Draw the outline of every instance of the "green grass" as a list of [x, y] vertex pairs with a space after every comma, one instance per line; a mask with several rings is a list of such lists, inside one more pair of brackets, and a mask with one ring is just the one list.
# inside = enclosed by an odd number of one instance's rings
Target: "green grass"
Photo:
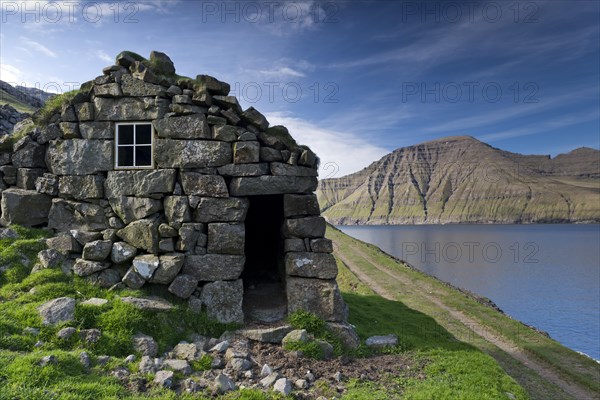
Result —
[[[435, 293], [435, 297], [447, 305], [475, 319], [492, 332], [498, 332], [538, 359], [546, 363], [567, 379], [578, 383], [587, 388], [592, 392], [598, 392], [600, 371], [600, 367], [596, 362], [569, 349], [511, 318], [479, 302], [472, 297], [436, 279], [407, 266], [374, 246], [349, 237], [333, 227], [328, 227], [327, 236], [335, 242], [339, 252], [343, 254], [363, 271], [376, 280], [388, 291], [397, 294], [397, 299], [403, 306], [396, 312], [405, 319], [404, 331], [396, 332], [408, 349], [422, 348], [428, 343], [421, 343], [419, 331], [429, 337], [433, 335], [445, 335], [449, 332], [458, 339], [467, 341], [490, 354], [523, 385], [527, 387], [532, 398], [568, 398], [566, 394], [557, 387], [549, 383], [496, 347], [477, 337], [473, 337], [470, 331], [459, 323], [449, 314], [432, 303], [423, 296], [423, 292]], [[356, 312], [364, 308], [365, 317], [373, 309], [383, 309], [375, 304], [366, 307], [369, 289], [354, 277], [338, 258], [340, 272], [337, 278], [344, 296], [350, 307], [350, 317], [352, 323]], [[372, 263], [376, 263], [404, 276], [412, 284], [399, 286], [375, 268]], [[391, 312], [383, 318], [372, 318], [369, 326], [374, 332], [390, 321], [396, 320]], [[434, 318], [419, 321], [415, 326], [415, 318], [404, 318], [410, 315], [414, 316], [417, 311]], [[357, 327], [362, 336], [371, 333], [362, 331], [364, 327], [358, 322]], [[356, 251], [366, 254], [367, 259]], [[372, 299], [380, 299], [376, 295]]]
[[75, 96], [81, 92], [81, 90], [73, 90], [53, 97], [47, 100], [44, 105], [33, 117], [34, 121], [37, 126], [42, 126], [47, 125], [50, 121], [53, 115], [61, 112], [62, 106], [69, 103]]
[[[215, 337], [236, 326], [219, 324], [208, 319], [205, 314], [190, 314], [185, 303], [157, 287], [136, 291], [127, 290], [116, 293], [90, 285], [86, 280], [65, 275], [58, 269], [29, 274], [37, 252], [45, 247], [40, 240], [47, 236], [47, 231], [15, 227], [22, 236], [19, 240], [5, 239], [0, 242], [0, 260], [10, 268], [0, 274], [0, 399], [98, 399], [111, 398], [134, 399], [190, 399], [207, 398], [200, 395], [177, 394], [165, 389], [151, 388], [149, 392], [139, 395], [130, 392], [107, 372], [121, 364], [136, 374], [136, 365], [123, 365], [122, 358], [132, 353], [131, 336], [139, 332], [155, 337], [162, 353], [194, 333]], [[376, 295], [338, 260], [340, 290], [350, 309], [349, 322], [356, 326], [357, 333], [364, 339], [372, 335], [395, 334], [399, 337], [399, 345], [384, 351], [407, 360], [417, 371], [400, 370], [378, 382], [354, 380], [348, 383], [343, 399], [385, 399], [390, 398], [423, 399], [508, 399], [510, 393], [518, 399], [529, 398], [525, 390], [506, 373], [495, 360], [472, 343], [468, 343], [440, 318], [439, 310], [421, 304], [416, 293], [399, 294], [398, 300], [388, 300]], [[378, 261], [409, 275], [415, 282], [426, 279], [428, 284], [436, 285], [440, 298], [455, 305], [468, 304], [471, 315], [478, 315], [495, 323], [506, 323], [508, 318], [487, 308], [453, 289], [401, 265], [375, 248], [331, 230], [327, 233], [345, 253], [369, 272], [367, 262], [351, 250], [359, 248]], [[110, 301], [102, 307], [76, 306], [75, 320], [52, 327], [42, 326], [36, 307], [46, 301], [61, 296], [69, 296], [79, 300], [97, 296]], [[297, 329], [306, 329], [316, 337], [333, 343], [336, 354], [369, 357], [377, 353], [362, 346], [354, 352], [344, 350], [323, 322], [307, 311], [289, 315], [289, 323]], [[165, 312], [142, 311], [119, 300], [119, 296], [159, 294], [168, 298], [175, 306], [174, 310]], [[99, 328], [103, 338], [96, 344], [82, 343], [77, 335], [67, 342], [56, 338], [56, 332], [67, 325], [78, 329]], [[283, 399], [281, 395], [246, 389], [222, 397], [226, 399]], [[301, 350], [307, 356], [321, 358], [321, 349], [314, 340], [306, 344], [292, 344], [289, 349]], [[195, 371], [209, 370], [213, 358], [205, 356], [191, 365]], [[79, 362], [79, 353], [86, 351], [92, 356], [92, 368], [86, 371]], [[57, 357], [57, 364], [40, 367], [39, 360], [49, 353]], [[107, 366], [99, 367], [95, 361], [98, 355], [109, 355], [114, 358]], [[336, 389], [323, 382], [316, 384], [322, 392], [337, 395]], [[26, 328], [40, 329], [39, 335], [28, 333]], [[40, 347], [33, 346], [40, 340], [45, 343]], [[548, 388], [548, 398], [556, 392]]]

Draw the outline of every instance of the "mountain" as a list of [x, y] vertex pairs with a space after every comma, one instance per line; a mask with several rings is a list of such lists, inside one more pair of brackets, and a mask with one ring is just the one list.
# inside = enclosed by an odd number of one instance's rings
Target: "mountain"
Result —
[[43, 106], [48, 99], [55, 95], [36, 88], [29, 88], [21, 86], [14, 87], [6, 82], [0, 80], [0, 137], [11, 134], [16, 124], [23, 120]]
[[517, 154], [498, 149], [468, 136], [444, 138], [398, 149], [360, 171], [347, 176], [320, 181], [317, 193], [325, 217], [333, 224], [406, 224], [470, 223], [503, 223], [600, 222], [600, 151], [584, 147], [556, 157]]
[[47, 99], [53, 96], [52, 94], [33, 88], [27, 88], [20, 86], [14, 87], [8, 83], [0, 80], [0, 105], [8, 104], [10, 105], [20, 112], [25, 113], [33, 113], [43, 105]]

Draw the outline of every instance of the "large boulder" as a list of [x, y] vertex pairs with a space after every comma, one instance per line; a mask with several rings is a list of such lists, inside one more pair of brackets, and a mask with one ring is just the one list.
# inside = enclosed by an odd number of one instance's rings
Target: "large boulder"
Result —
[[117, 231], [117, 235], [129, 244], [139, 249], [143, 249], [150, 253], [157, 254], [159, 240], [158, 227], [160, 223], [158, 219], [142, 219], [131, 223], [124, 228]]
[[55, 198], [52, 203], [48, 217], [48, 227], [57, 231], [62, 232], [72, 230], [95, 231], [101, 231], [108, 228], [108, 219], [105, 214], [104, 208], [98, 205], [84, 202], [78, 202]]
[[212, 223], [208, 225], [208, 242], [207, 249], [208, 253], [228, 254], [237, 255], [244, 255], [245, 235], [245, 228], [243, 223]]
[[206, 284], [202, 289], [201, 296], [202, 303], [206, 306], [207, 313], [209, 317], [223, 323], [243, 323], [244, 317], [242, 308], [243, 294], [243, 284], [241, 279], [229, 282], [221, 281]]
[[321, 213], [316, 194], [299, 195], [295, 194], [288, 194], [283, 196], [284, 204], [284, 215], [286, 218], [300, 216], [317, 216]]
[[193, 172], [181, 172], [181, 179], [184, 192], [188, 195], [194, 195], [208, 197], [228, 197], [229, 195], [225, 181], [222, 176], [214, 175], [205, 175]]
[[326, 222], [323, 217], [314, 217], [308, 217], [293, 219], [286, 219], [284, 223], [283, 233], [286, 238], [294, 237], [305, 238], [319, 238], [324, 236], [326, 228]]
[[95, 97], [94, 102], [96, 121], [129, 121], [152, 120], [162, 117], [166, 110], [162, 110], [158, 105], [154, 97], [136, 97], [114, 98]]
[[159, 257], [159, 267], [157, 268], [149, 282], [153, 283], [168, 284], [172, 282], [179, 273], [184, 264], [185, 256], [182, 254], [173, 253], [175, 254], [164, 255]]
[[316, 177], [277, 176], [261, 176], [259, 177], [237, 177], [232, 179], [229, 188], [229, 192], [231, 196], [241, 196], [262, 195], [277, 194], [300, 193], [311, 193], [317, 188], [318, 182]]
[[51, 141], [46, 153], [46, 162], [51, 172], [57, 175], [88, 175], [113, 169], [113, 159], [114, 145], [113, 141], [90, 140], [80, 139], [74, 139], [70, 140], [57, 140]]
[[249, 201], [244, 198], [220, 198], [206, 197], [198, 199], [196, 209], [194, 213], [194, 220], [197, 222], [207, 223], [214, 222], [241, 222], [245, 220], [249, 205]]
[[155, 121], [154, 124], [155, 129], [159, 137], [163, 138], [182, 139], [211, 139], [211, 132], [205, 118], [204, 114], [194, 114], [192, 115], [164, 118]]
[[32, 191], [23, 190], [23, 189], [12, 188], [2, 191], [2, 198], [0, 202], [1, 212], [0, 224], [6, 226], [14, 224], [26, 226], [34, 226], [44, 224], [48, 222], [48, 215], [52, 204], [52, 200], [50, 196]]
[[347, 307], [342, 298], [335, 280], [325, 280], [308, 278], [292, 277], [286, 278], [286, 289], [288, 304], [288, 313], [290, 314], [300, 310], [308, 310], [327, 321], [342, 322], [347, 320], [348, 311]]
[[337, 267], [335, 259], [333, 255], [326, 253], [292, 252], [290, 252], [285, 254], [285, 262], [286, 274], [289, 276], [294, 276], [310, 278], [329, 279], [335, 279], [337, 275]]
[[108, 199], [113, 210], [121, 219], [126, 225], [137, 220], [145, 218], [163, 209], [162, 201], [149, 198], [132, 197], [124, 196], [119, 196]]
[[192, 168], [215, 167], [223, 166], [232, 162], [232, 153], [231, 144], [219, 141], [197, 140], [184, 140], [160, 139], [156, 140], [155, 159], [156, 165], [160, 168]]
[[120, 196], [149, 196], [153, 194], [166, 193], [172, 193], [175, 185], [176, 173], [174, 169], [166, 169], [161, 170], [123, 171], [109, 171], [108, 176], [105, 182], [105, 193], [107, 198], [114, 198]]
[[41, 167], [45, 169], [46, 165], [44, 160], [45, 150], [44, 146], [39, 144], [32, 140], [30, 136], [26, 136], [18, 141], [13, 148], [12, 163], [15, 167], [22, 168], [37, 168]]
[[54, 325], [58, 323], [72, 321], [75, 315], [75, 308], [76, 302], [74, 299], [67, 297], [62, 297], [54, 299], [43, 304], [37, 308], [41, 316], [43, 325]]
[[186, 256], [183, 268], [182, 273], [193, 276], [200, 281], [234, 280], [239, 278], [243, 269], [245, 262], [245, 257], [237, 255], [207, 254], [205, 255], [192, 255]]
[[58, 189], [61, 196], [78, 200], [101, 198], [104, 196], [104, 178], [99, 175], [88, 175], [84, 176], [63, 176], [59, 177]]

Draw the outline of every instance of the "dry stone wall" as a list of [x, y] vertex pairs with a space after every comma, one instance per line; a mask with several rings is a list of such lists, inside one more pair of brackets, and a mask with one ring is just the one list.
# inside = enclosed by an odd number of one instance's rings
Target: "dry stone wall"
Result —
[[[346, 321], [347, 312], [335, 281], [337, 270], [330, 241], [324, 238], [325, 226], [316, 198], [318, 157], [309, 149], [297, 145], [283, 126], [271, 127], [265, 117], [252, 107], [243, 111], [235, 97], [229, 95], [229, 85], [209, 76], [201, 75], [195, 80], [178, 80], [161, 78], [143, 63], [121, 53], [115, 65], [104, 69], [103, 75], [83, 85], [81, 91], [45, 124], [17, 142], [11, 152], [0, 153], [1, 224], [46, 225], [58, 235], [48, 241], [49, 249], [71, 266], [72, 272], [104, 287], [125, 286], [136, 289], [150, 283], [168, 285], [168, 290], [175, 295], [203, 305], [211, 316], [225, 322], [243, 322], [243, 285], [240, 278], [245, 266], [245, 220], [249, 205], [248, 196], [282, 195], [284, 219], [281, 229], [285, 246], [284, 265], [288, 311], [309, 310], [329, 321]], [[153, 169], [115, 169], [115, 123], [146, 121], [153, 125]], [[160, 60], [163, 66], [173, 65], [165, 54], [154, 52], [150, 61]]]

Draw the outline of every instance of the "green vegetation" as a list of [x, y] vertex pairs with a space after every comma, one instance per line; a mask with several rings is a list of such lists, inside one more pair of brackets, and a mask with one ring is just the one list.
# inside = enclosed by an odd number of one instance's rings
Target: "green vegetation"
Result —
[[[350, 322], [357, 326], [357, 332], [363, 337], [384, 332], [397, 334], [403, 348], [429, 360], [426, 371], [434, 371], [437, 377], [441, 370], [435, 365], [446, 365], [444, 360], [452, 360], [446, 375], [454, 368], [454, 379], [466, 381], [460, 387], [469, 387], [478, 375], [482, 385], [492, 385], [487, 379], [495, 375], [490, 375], [492, 366], [498, 364], [525, 388], [531, 398], [539, 399], [556, 398], [570, 398], [565, 392], [493, 345], [482, 339], [448, 312], [447, 306], [474, 319], [484, 327], [483, 336], [502, 336], [533, 357], [569, 381], [578, 383], [592, 393], [598, 393], [600, 381], [600, 366], [594, 361], [571, 350], [515, 320], [479, 302], [475, 299], [440, 281], [408, 266], [374, 246], [352, 238], [329, 225], [327, 236], [337, 244], [336, 254], [340, 271], [338, 279], [344, 298], [350, 307]], [[369, 293], [370, 289], [360, 282], [340, 259], [340, 255], [357, 267], [384, 290], [395, 294], [393, 302]], [[383, 268], [402, 277], [404, 282], [392, 279], [378, 268]], [[437, 378], [418, 385], [431, 385]], [[467, 364], [472, 364], [471, 371], [467, 375]], [[435, 294], [436, 303], [431, 301], [431, 293]], [[464, 398], [463, 394], [457, 392], [454, 397]], [[481, 393], [488, 393], [488, 388], [481, 388]], [[493, 356], [496, 361], [484, 354], [480, 350]], [[447, 394], [440, 394], [438, 398], [446, 398]]]
[[67, 104], [74, 99], [77, 94], [81, 93], [80, 89], [62, 93], [47, 100], [44, 105], [33, 117], [34, 122], [38, 126], [48, 125], [53, 115], [61, 112], [63, 105]]
[[14, 144], [27, 135], [32, 132], [35, 126], [31, 120], [26, 120], [29, 121], [25, 123], [20, 129], [9, 136], [0, 143], [0, 152], [12, 152]]
[[[339, 271], [338, 280], [344, 299], [350, 307], [349, 321], [363, 340], [372, 335], [397, 334], [400, 344], [383, 352], [397, 358], [398, 370], [376, 381], [354, 380], [347, 382], [343, 399], [382, 399], [395, 398], [418, 399], [489, 399], [570, 398], [566, 394], [491, 345], [480, 342], [465, 332], [447, 311], [430, 302], [424, 292], [432, 293], [448, 307], [453, 307], [494, 329], [502, 327], [504, 332], [519, 327], [518, 344], [540, 358], [545, 355], [549, 365], [560, 371], [571, 368], [573, 380], [591, 384], [598, 368], [589, 365], [586, 359], [448, 286], [406, 266], [374, 247], [347, 236], [330, 227], [327, 235], [335, 241]], [[86, 280], [65, 275], [57, 268], [30, 274], [37, 252], [44, 248], [43, 240], [48, 231], [15, 227], [22, 238], [0, 240], [0, 384], [0, 399], [99, 399], [112, 398], [199, 399], [199, 394], [179, 394], [150, 386], [147, 393], [135, 394], [108, 373], [117, 366], [127, 368], [132, 375], [139, 374], [136, 364], [123, 364], [123, 357], [132, 353], [131, 338], [137, 331], [155, 337], [161, 353], [195, 333], [215, 337], [235, 327], [216, 323], [202, 314], [190, 314], [184, 301], [169, 297], [175, 308], [166, 312], [143, 311], [121, 301], [118, 296], [157, 294], [158, 289], [112, 292], [90, 285]], [[108, 303], [100, 307], [76, 305], [74, 321], [51, 327], [42, 325], [36, 308], [47, 300], [67, 295], [80, 300], [96, 297], [108, 299]], [[337, 355], [365, 357], [365, 364], [377, 365], [376, 352], [363, 346], [354, 351], [344, 350], [324, 322], [309, 312], [296, 312], [287, 318], [294, 328], [307, 330], [316, 338], [333, 344]], [[102, 331], [101, 340], [94, 344], [83, 342], [77, 334], [68, 340], [57, 339], [56, 332], [67, 326], [82, 329], [96, 328]], [[357, 266], [384, 290], [397, 294], [392, 298], [381, 298], [347, 267], [348, 263]], [[225, 399], [284, 399], [281, 395], [246, 389], [221, 397]], [[323, 348], [315, 341], [288, 344], [289, 349], [302, 351], [306, 357], [323, 358]], [[191, 364], [194, 371], [205, 371], [211, 369], [212, 357], [207, 355]], [[404, 286], [380, 272], [381, 266], [402, 275], [408, 281]], [[324, 381], [318, 381], [315, 386], [325, 395], [338, 396], [336, 388]], [[91, 354], [92, 366], [86, 370], [78, 360], [82, 350]], [[39, 361], [46, 355], [54, 355], [57, 362], [42, 366]], [[113, 356], [107, 365], [99, 365], [96, 358], [101, 355]], [[168, 292], [160, 292], [160, 296], [169, 296]], [[558, 356], [564, 365], [557, 364]]]

